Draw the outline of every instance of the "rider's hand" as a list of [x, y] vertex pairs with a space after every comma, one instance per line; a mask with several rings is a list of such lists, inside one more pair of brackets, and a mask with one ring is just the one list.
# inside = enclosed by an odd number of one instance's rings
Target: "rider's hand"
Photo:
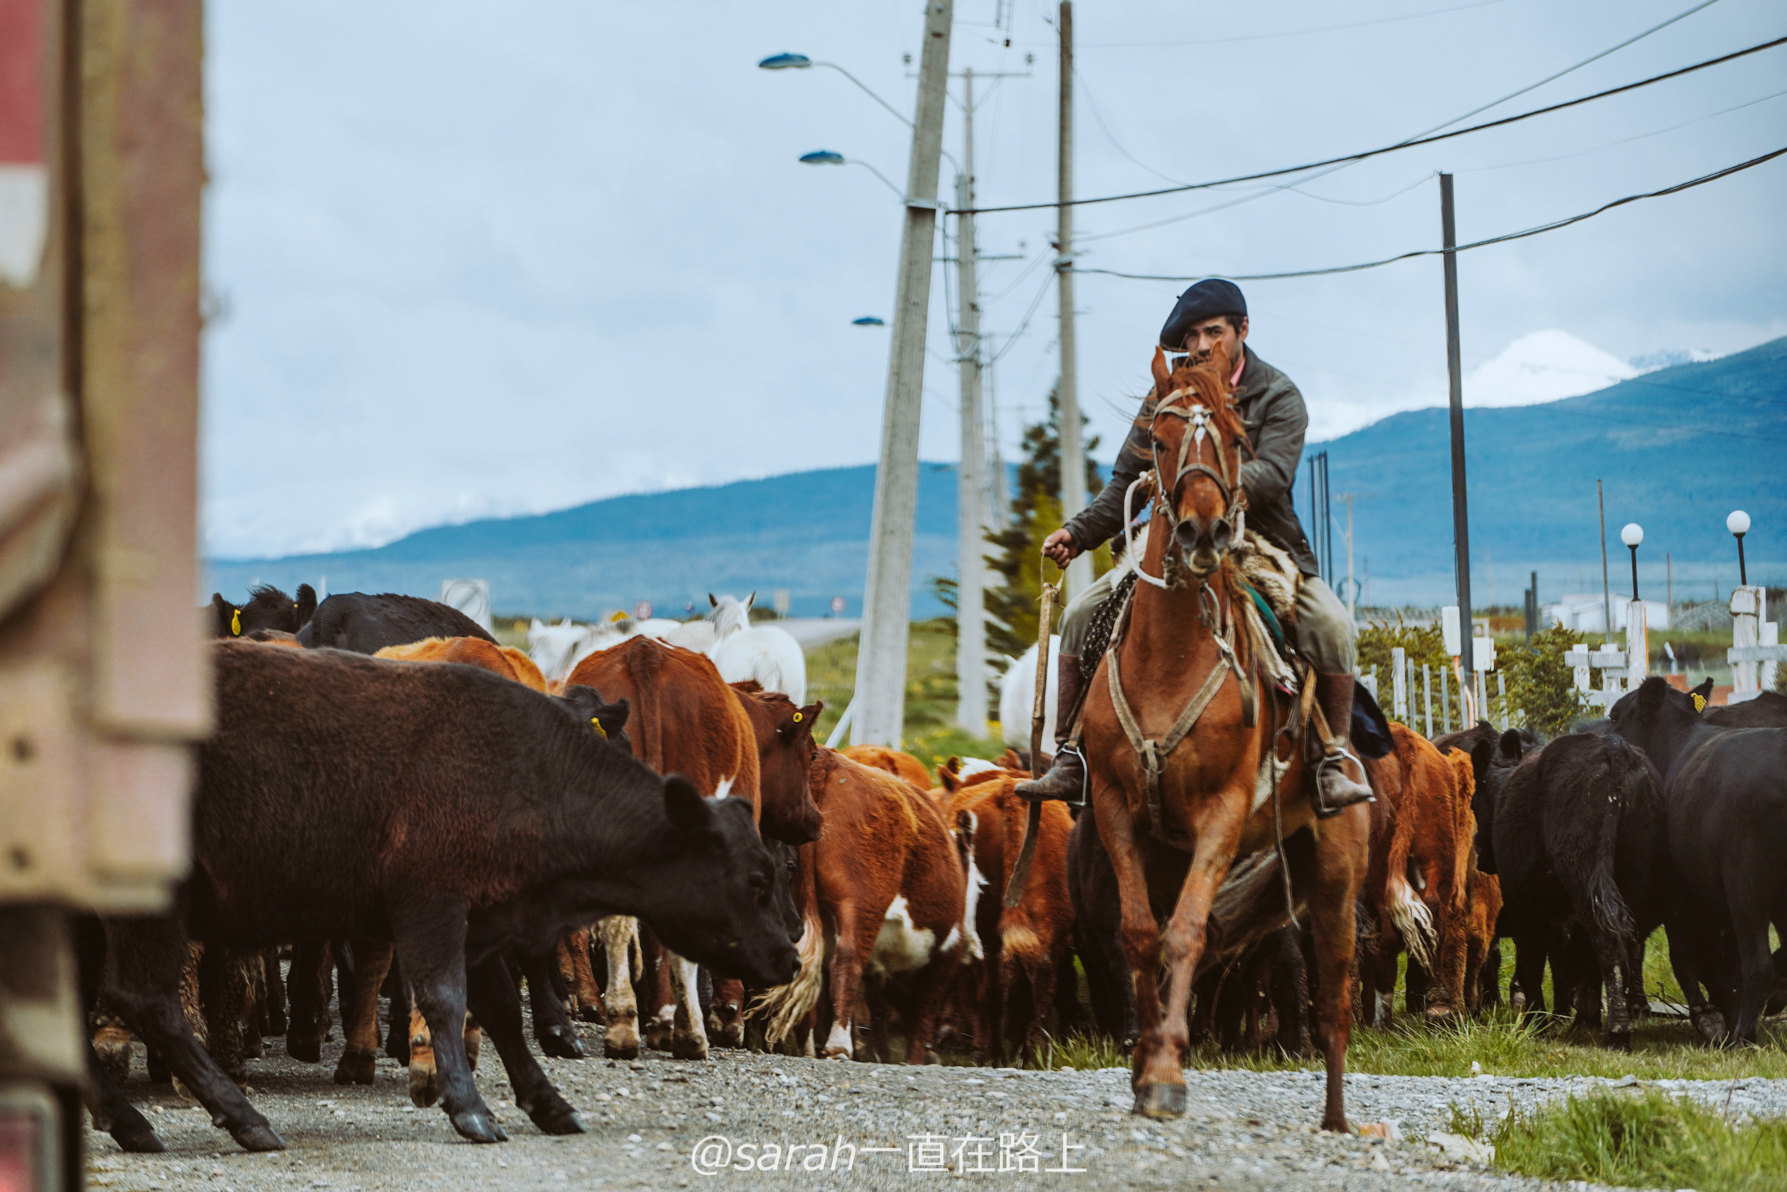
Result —
[[1069, 530], [1064, 527], [1050, 534], [1042, 543], [1042, 552], [1060, 568], [1065, 569], [1069, 564], [1081, 551], [1075, 544]]

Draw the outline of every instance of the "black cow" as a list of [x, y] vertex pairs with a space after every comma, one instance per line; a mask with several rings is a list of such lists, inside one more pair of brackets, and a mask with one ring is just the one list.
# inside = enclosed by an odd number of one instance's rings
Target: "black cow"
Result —
[[300, 584], [295, 599], [272, 585], [257, 585], [251, 588], [249, 601], [238, 606], [226, 600], [221, 593], [214, 593], [211, 606], [216, 619], [213, 636], [219, 638], [243, 637], [257, 630], [271, 630], [295, 634], [314, 616], [318, 607], [316, 593], [309, 584]]
[[493, 636], [460, 611], [435, 601], [406, 595], [386, 594], [344, 593], [328, 597], [316, 608], [314, 616], [297, 633], [299, 644], [307, 648], [331, 647], [369, 655], [389, 646], [406, 644], [432, 637], [475, 637], [495, 644]]
[[[193, 869], [168, 915], [108, 920], [105, 993], [219, 1122], [249, 1150], [280, 1149], [284, 1143], [192, 1036], [179, 1008], [178, 985], [188, 937], [244, 948], [363, 935], [391, 939], [433, 1034], [445, 1112], [464, 1138], [489, 1143], [506, 1138], [475, 1088], [460, 1031], [468, 1004], [501, 1054], [519, 1105], [546, 1133], [578, 1133], [583, 1125], [526, 1049], [516, 986], [500, 960], [505, 948], [543, 953], [565, 929], [611, 914], [641, 916], [678, 953], [759, 985], [782, 984], [796, 973], [796, 951], [773, 895], [776, 874], [743, 799], [706, 799], [679, 776], [660, 777], [531, 690], [476, 668], [386, 662], [335, 651], [299, 651], [223, 642], [215, 648], [218, 732], [200, 747], [193, 815]], [[93, 1059], [95, 1121], [128, 1150], [160, 1150], [161, 1142]]]
[[1763, 691], [1755, 698], [1737, 703], [1707, 709], [1702, 716], [1706, 723], [1722, 727], [1787, 727], [1787, 697], [1772, 691]]
[[[1663, 775], [1670, 854], [1685, 895], [1679, 916], [1670, 923], [1671, 963], [1691, 1003], [1698, 1002], [1700, 985], [1705, 979], [1729, 1029], [1724, 1041], [1729, 1045], [1755, 1041], [1757, 1023], [1774, 982], [1768, 937], [1770, 923], [1787, 935], [1787, 777], [1787, 728], [1730, 728], [1708, 723], [1695, 709], [1692, 699], [1654, 675], [1614, 704], [1610, 718], [1617, 734], [1643, 749]], [[1738, 988], [1716, 975], [1730, 970], [1719, 953], [1735, 953]]]
[[[1642, 998], [1643, 941], [1663, 920], [1671, 883], [1661, 790], [1655, 769], [1640, 750], [1614, 736], [1580, 733], [1557, 738], [1519, 764], [1502, 785], [1490, 813], [1490, 846], [1479, 850], [1479, 869], [1499, 876], [1504, 903], [1499, 924], [1515, 940], [1517, 976], [1531, 1014], [1543, 1011], [1542, 969], [1557, 927], [1567, 927], [1598, 980], [1578, 974], [1579, 1007], [1590, 1023], [1599, 1018], [1599, 986], [1606, 984], [1608, 1007], [1605, 1041], [1609, 1047], [1629, 1048], [1633, 1002]], [[1554, 981], [1561, 1005], [1566, 996], [1555, 962]]]

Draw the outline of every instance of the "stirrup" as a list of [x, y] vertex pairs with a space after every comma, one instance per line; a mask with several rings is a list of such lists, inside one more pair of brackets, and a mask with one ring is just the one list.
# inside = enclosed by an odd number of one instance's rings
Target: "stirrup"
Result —
[[[1082, 808], [1087, 805], [1087, 789], [1089, 782], [1089, 775], [1083, 751], [1073, 744], [1063, 744], [1056, 751], [1054, 761], [1049, 771], [1037, 778], [1017, 784], [1013, 789], [1019, 797], [1033, 803], [1060, 801], [1070, 807]], [[1070, 794], [1049, 790], [1047, 786], [1063, 766], [1063, 759], [1070, 757], [1077, 759], [1080, 771], [1078, 789]]]
[[[1345, 772], [1344, 763], [1349, 758], [1363, 770], [1363, 765], [1351, 751], [1343, 746], [1331, 752], [1325, 750], [1317, 763], [1311, 787], [1311, 804], [1318, 819], [1327, 819], [1339, 815], [1345, 808], [1361, 802], [1370, 803], [1375, 802], [1375, 796], [1368, 786], [1356, 782]], [[1323, 788], [1323, 780], [1328, 774], [1337, 774], [1354, 790], [1340, 795], [1332, 803]]]

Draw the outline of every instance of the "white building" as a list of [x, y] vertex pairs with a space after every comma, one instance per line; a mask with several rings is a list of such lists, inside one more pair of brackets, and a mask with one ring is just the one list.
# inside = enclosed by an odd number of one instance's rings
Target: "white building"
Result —
[[[1580, 632], [1608, 633], [1605, 623], [1606, 606], [1602, 595], [1565, 595], [1559, 602], [1545, 606], [1543, 619], [1546, 625], [1560, 625]], [[1669, 629], [1669, 608], [1665, 602], [1645, 600], [1647, 629], [1654, 631]], [[1616, 594], [1612, 600], [1613, 632], [1624, 631], [1629, 600]]]

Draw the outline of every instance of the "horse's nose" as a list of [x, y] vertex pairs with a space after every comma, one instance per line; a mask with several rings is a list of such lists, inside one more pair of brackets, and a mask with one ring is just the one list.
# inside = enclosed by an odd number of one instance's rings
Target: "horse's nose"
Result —
[[1203, 528], [1197, 518], [1193, 517], [1181, 520], [1174, 529], [1174, 540], [1181, 550], [1188, 553], [1196, 549], [1199, 542], [1203, 537]]

